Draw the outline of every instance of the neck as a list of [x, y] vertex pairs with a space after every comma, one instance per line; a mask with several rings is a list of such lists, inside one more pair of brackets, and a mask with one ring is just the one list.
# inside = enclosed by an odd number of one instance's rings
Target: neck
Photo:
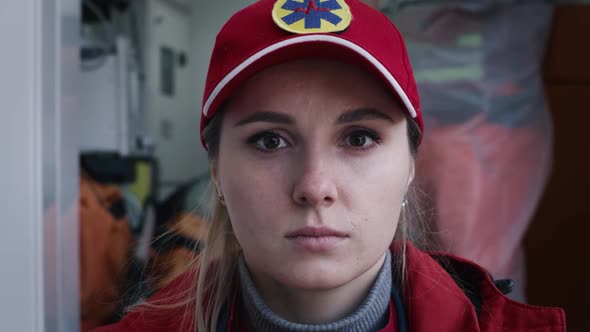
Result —
[[314, 331], [365, 331], [372, 330], [383, 323], [383, 319], [387, 316], [391, 285], [391, 267], [389, 250], [380, 260], [365, 273], [345, 285], [333, 289], [321, 290], [309, 290], [293, 289], [272, 283], [264, 282], [263, 292], [257, 293], [261, 288], [254, 286], [260, 284], [252, 280], [245, 263], [242, 258], [240, 262], [239, 270], [242, 293], [242, 299], [250, 322], [257, 331], [308, 331], [311, 326]]

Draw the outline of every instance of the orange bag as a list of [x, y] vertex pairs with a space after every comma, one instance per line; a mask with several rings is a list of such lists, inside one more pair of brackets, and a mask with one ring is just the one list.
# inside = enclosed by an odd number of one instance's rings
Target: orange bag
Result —
[[125, 281], [126, 267], [131, 256], [132, 238], [127, 218], [123, 216], [118, 219], [110, 212], [113, 208], [122, 203], [122, 194], [118, 187], [111, 185], [102, 185], [82, 175], [80, 182], [80, 295], [81, 317], [81, 331], [87, 331], [110, 321], [120, 305], [118, 301], [121, 287]]

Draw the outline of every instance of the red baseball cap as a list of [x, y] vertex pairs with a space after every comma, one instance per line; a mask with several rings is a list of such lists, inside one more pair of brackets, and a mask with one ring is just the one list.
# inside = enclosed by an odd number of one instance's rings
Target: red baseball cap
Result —
[[386, 16], [358, 0], [260, 0], [238, 12], [229, 19], [218, 34], [211, 58], [205, 86], [201, 119], [201, 138], [204, 146], [203, 130], [218, 109], [237, 87], [258, 72], [273, 65], [303, 58], [335, 59], [365, 68], [381, 79], [384, 83], [399, 100], [423, 133], [423, 123], [418, 92], [403, 38], [395, 26]]

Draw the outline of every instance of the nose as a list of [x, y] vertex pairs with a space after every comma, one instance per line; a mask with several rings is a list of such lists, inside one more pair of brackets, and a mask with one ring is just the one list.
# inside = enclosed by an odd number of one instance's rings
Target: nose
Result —
[[329, 169], [329, 164], [325, 158], [323, 159], [319, 156], [310, 156], [301, 160], [301, 167], [302, 171], [295, 181], [293, 188], [293, 200], [299, 205], [304, 205], [314, 207], [324, 206], [327, 207], [333, 204], [338, 199], [338, 189], [334, 177], [334, 171]]

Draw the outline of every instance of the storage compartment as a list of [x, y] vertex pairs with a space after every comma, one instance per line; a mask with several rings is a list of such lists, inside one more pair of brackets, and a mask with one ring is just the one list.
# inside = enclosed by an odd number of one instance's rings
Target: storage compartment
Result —
[[550, 47], [547, 53], [545, 71], [545, 77], [548, 82], [559, 83], [583, 83], [590, 84], [590, 5], [565, 5], [559, 7], [554, 18], [553, 28]]
[[554, 163], [551, 177], [538, 210], [525, 239], [527, 259], [527, 292], [528, 302], [536, 305], [557, 306], [565, 308], [568, 332], [588, 331], [590, 317], [587, 312], [590, 289], [589, 277], [590, 273], [589, 255], [590, 217], [589, 202], [590, 192], [588, 125], [590, 121], [588, 101], [590, 92], [590, 5], [560, 6], [556, 12], [544, 70], [546, 91], [554, 128]]

